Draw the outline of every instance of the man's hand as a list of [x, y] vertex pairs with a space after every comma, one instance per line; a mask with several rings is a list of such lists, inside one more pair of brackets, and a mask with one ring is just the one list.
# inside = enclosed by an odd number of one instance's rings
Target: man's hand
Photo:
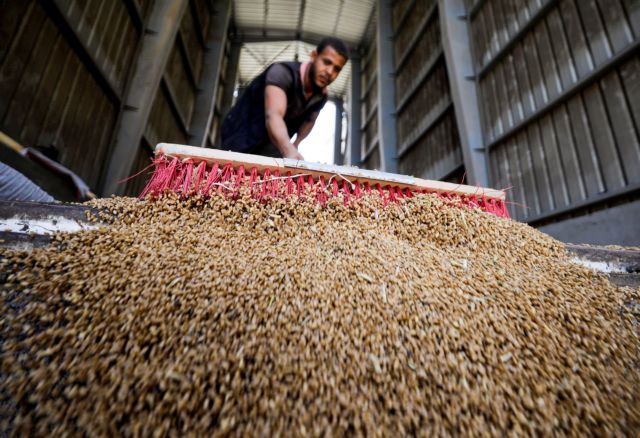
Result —
[[293, 144], [290, 144], [290, 147], [286, 149], [286, 150], [283, 155], [284, 158], [287, 158], [297, 160], [304, 160], [304, 158]]

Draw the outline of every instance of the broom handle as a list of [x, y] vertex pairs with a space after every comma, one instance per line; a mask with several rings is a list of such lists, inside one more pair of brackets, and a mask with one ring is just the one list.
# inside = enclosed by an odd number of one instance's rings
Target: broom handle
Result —
[[155, 153], [185, 159], [190, 158], [196, 161], [205, 161], [209, 163], [230, 164], [234, 167], [243, 166], [247, 169], [254, 167], [261, 171], [268, 169], [272, 172], [279, 169], [281, 175], [285, 175], [289, 171], [293, 174], [305, 174], [317, 177], [334, 178], [332, 177], [342, 178], [352, 182], [368, 183], [373, 186], [379, 184], [384, 187], [390, 185], [417, 190], [426, 190], [445, 194], [452, 193], [462, 196], [475, 196], [493, 198], [500, 200], [505, 200], [505, 191], [417, 178], [409, 176], [376, 171], [346, 166], [331, 165], [281, 158], [274, 158], [228, 151], [167, 143], [159, 143], [155, 149]]

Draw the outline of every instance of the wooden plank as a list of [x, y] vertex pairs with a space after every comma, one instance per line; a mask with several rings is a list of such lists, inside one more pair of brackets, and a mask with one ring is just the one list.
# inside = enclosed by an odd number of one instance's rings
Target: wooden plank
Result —
[[529, 34], [524, 40], [525, 61], [528, 68], [529, 76], [531, 80], [531, 84], [533, 88], [533, 92], [536, 110], [544, 106], [548, 101], [548, 96], [541, 66], [542, 66], [539, 57], [534, 34]]
[[64, 70], [65, 64], [65, 59], [68, 51], [68, 47], [62, 35], [58, 34], [54, 39], [54, 47], [51, 51], [51, 56], [43, 73], [43, 77], [33, 99], [33, 103], [27, 115], [19, 137], [24, 144], [31, 145], [37, 144], [42, 125], [45, 119], [49, 109], [52, 104], [57, 85]]
[[21, 132], [30, 107], [41, 82], [44, 79], [43, 74], [47, 66], [48, 61], [52, 53], [52, 49], [55, 42], [56, 28], [51, 20], [45, 20], [40, 30], [39, 35], [31, 52], [25, 68], [22, 73], [19, 81], [16, 85], [15, 91], [11, 99], [2, 123], [8, 133], [17, 136]]
[[578, 95], [567, 103], [568, 110], [570, 115], [572, 131], [573, 131], [577, 147], [578, 160], [585, 183], [585, 187], [588, 199], [606, 190], [599, 161], [591, 131], [582, 96]]
[[[105, 110], [107, 115], [101, 116], [102, 123], [96, 130], [94, 139], [92, 141], [100, 145], [100, 151], [99, 149], [100, 156], [104, 157], [105, 163], [110, 155], [112, 142], [111, 141], [118, 115], [118, 108], [111, 108], [107, 105], [104, 106], [110, 110]], [[100, 169], [99, 182], [98, 187], [101, 187], [104, 181], [107, 168], [103, 165]]]
[[554, 198], [557, 203], [556, 208], [560, 208], [572, 204], [567, 186], [566, 176], [563, 168], [559, 150], [558, 140], [557, 136], [551, 115], [547, 115], [540, 119], [539, 123], [541, 128], [542, 138], [546, 162], [550, 177], [551, 184], [551, 188], [554, 194]]
[[561, 163], [571, 202], [574, 203], [586, 199], [586, 191], [582, 172], [580, 168], [573, 133], [570, 124], [567, 108], [563, 105], [554, 110], [552, 114], [553, 124], [555, 128], [559, 146], [558, 151], [561, 158]]
[[35, 4], [35, 0], [25, 0], [21, 1], [7, 1], [0, 3], [0, 66], [4, 64], [5, 57], [13, 45], [19, 37], [20, 32], [29, 16]]
[[627, 180], [627, 184], [640, 182], [640, 140], [631, 113], [631, 108], [628, 106], [626, 97], [617, 71], [613, 71], [603, 78], [600, 83], [604, 99], [605, 107], [608, 113], [611, 127], [624, 171]]
[[501, 108], [503, 128], [503, 132], [514, 127], [514, 117], [512, 111], [515, 104], [515, 100], [511, 93], [516, 93], [513, 84], [513, 77], [512, 77], [505, 73], [506, 66], [504, 62], [497, 65], [495, 69], [497, 83], [497, 87], [499, 99], [498, 103]]
[[520, 85], [516, 71], [515, 60], [513, 56], [508, 56], [503, 61], [505, 77], [510, 101], [511, 112], [513, 119], [513, 124], [516, 125], [524, 119], [524, 112], [523, 105], [522, 88]]
[[549, 173], [548, 163], [543, 145], [538, 120], [528, 126], [528, 137], [531, 150], [536, 178], [538, 191], [541, 201], [542, 212], [546, 212], [555, 210], [557, 205], [552, 188], [551, 179]]
[[620, 52], [628, 45], [633, 42], [634, 37], [623, 7], [619, 0], [597, 0], [596, 4], [607, 33], [608, 39], [612, 47], [614, 53]]
[[595, 0], [577, 0], [576, 3], [578, 7], [579, 15], [584, 25], [586, 35], [596, 66], [605, 62], [613, 55], [612, 48], [606, 34]]
[[626, 16], [629, 18], [629, 22], [634, 34], [635, 38], [640, 38], [640, 2], [637, 0], [621, 0], [625, 11]]
[[636, 132], [640, 132], [640, 59], [636, 56], [620, 66], [619, 69], [621, 80], [623, 84], [625, 96], [629, 105], [634, 122]]
[[518, 203], [515, 209], [518, 213], [518, 219], [521, 220], [528, 216], [527, 210], [528, 206], [527, 188], [523, 178], [523, 173], [520, 161], [518, 142], [517, 137], [512, 137], [504, 149], [505, 154], [505, 158], [509, 164], [513, 186], [512, 199]]
[[120, 94], [123, 95], [125, 87], [125, 79], [123, 75], [118, 72], [117, 67], [122, 60], [118, 56], [122, 42], [125, 38], [125, 30], [128, 23], [129, 17], [125, 8], [119, 8], [114, 13], [115, 20], [110, 28], [108, 32], [109, 36], [109, 40], [103, 61], [103, 70], [112, 82], [115, 83]]
[[74, 57], [75, 65], [75, 75], [73, 79], [63, 107], [60, 113], [55, 126], [55, 133], [50, 142], [58, 149], [59, 153], [58, 161], [68, 166], [69, 144], [67, 144], [68, 132], [72, 129], [72, 125], [78, 110], [77, 100], [79, 95], [83, 93], [88, 79], [88, 75], [84, 69], [83, 65]]
[[[122, 7], [121, 3], [116, 1], [110, 2], [109, 7], [105, 8], [99, 22], [99, 27], [96, 31], [95, 43], [91, 48], [95, 55], [96, 61], [101, 71], [105, 72], [106, 76], [106, 66], [108, 61], [107, 57], [111, 35], [111, 27], [118, 17], [116, 12], [118, 6]], [[118, 81], [113, 81], [112, 77], [107, 77], [108, 80], [112, 82], [117, 91], [121, 96], [121, 89]]]
[[528, 116], [534, 112], [535, 104], [532, 87], [529, 76], [528, 67], [525, 61], [523, 45], [519, 44], [514, 48], [513, 57], [515, 68], [515, 75], [520, 93], [520, 104], [522, 112], [522, 118]]
[[613, 190], [623, 187], [627, 184], [626, 180], [609, 121], [599, 84], [597, 83], [592, 85], [583, 91], [583, 95], [588, 116], [589, 124], [596, 148], [601, 168], [602, 168], [607, 191]]
[[[101, 169], [105, 163], [104, 157], [97, 154], [98, 145], [90, 141], [93, 133], [97, 131], [95, 121], [98, 120], [102, 121], [99, 117], [101, 110], [100, 104], [104, 97], [97, 87], [91, 85], [82, 101], [89, 100], [85, 106], [76, 131], [76, 136], [74, 140], [76, 152], [76, 158], [73, 170], [78, 173], [93, 190], [96, 189]], [[88, 155], [92, 157], [91, 161], [87, 159]]]
[[549, 13], [547, 20], [547, 24], [549, 32], [553, 37], [551, 40], [556, 61], [557, 60], [562, 89], [566, 89], [575, 83], [578, 79], [576, 70], [569, 46], [565, 30], [559, 10], [556, 8]]
[[[97, 139], [102, 130], [96, 124], [91, 122], [86, 124], [82, 131], [79, 142], [84, 145], [88, 150], [93, 159], [89, 160], [85, 159], [80, 162], [80, 166], [79, 172], [85, 175], [90, 174], [92, 178], [90, 182], [86, 182], [93, 188], [97, 187], [100, 177], [101, 171], [104, 166], [105, 159], [103, 146]], [[111, 103], [103, 96], [94, 97], [94, 107], [91, 111], [91, 120], [99, 120], [101, 125], [107, 122], [110, 111], [115, 111]]]
[[493, 108], [494, 119], [492, 121], [492, 135], [489, 137], [491, 141], [503, 133], [505, 130], [503, 115], [504, 103], [502, 99], [502, 87], [503, 85], [496, 76], [496, 72], [494, 71], [488, 76], [491, 86], [491, 94], [485, 97], [491, 100], [490, 101]]
[[593, 58], [587, 42], [585, 33], [576, 7], [575, 0], [567, 0], [560, 3], [559, 7], [569, 43], [569, 47], [575, 64], [578, 78], [585, 77], [595, 68]]
[[[501, 189], [509, 190], [513, 198], [514, 195], [514, 183], [510, 169], [505, 149], [507, 144], [503, 144], [495, 151], [494, 155], [497, 167], [501, 176]], [[511, 215], [517, 220], [520, 214], [520, 209], [512, 205], [511, 205], [509, 209]]]
[[543, 67], [542, 73], [546, 87], [546, 92], [548, 101], [552, 100], [556, 97], [563, 91], [558, 71], [557, 61], [550, 42], [551, 38], [546, 25], [546, 21], [542, 20], [533, 32], [535, 36], [539, 55], [541, 60], [544, 60], [542, 65]]
[[522, 173], [522, 178], [524, 191], [526, 198], [527, 204], [529, 208], [526, 212], [525, 218], [533, 215], [531, 214], [539, 214], [541, 210], [539, 195], [536, 182], [535, 175], [530, 147], [528, 139], [527, 133], [524, 129], [517, 137], [516, 141], [518, 150], [518, 154], [520, 158], [520, 166]]
[[[77, 91], [72, 98], [71, 107], [63, 123], [59, 138], [61, 146], [60, 155], [60, 162], [75, 172], [79, 169], [82, 160], [86, 159], [86, 145], [79, 144], [78, 140], [84, 124], [87, 119], [88, 107], [91, 102], [92, 90], [95, 86], [91, 76], [81, 64], [81, 71]], [[86, 181], [89, 175], [77, 174]]]
[[77, 83], [80, 73], [80, 62], [71, 49], [65, 45], [65, 58], [63, 70], [59, 79], [56, 84], [54, 93], [49, 104], [49, 107], [41, 127], [38, 139], [39, 144], [55, 147], [59, 130], [63, 123], [66, 113], [69, 109], [69, 105]]
[[41, 33], [43, 24], [46, 20], [46, 16], [40, 5], [36, 5], [28, 10], [28, 14], [23, 19], [11, 45], [5, 56], [4, 62], [0, 67], [0, 104], [0, 121], [4, 120], [10, 104], [21, 80], [24, 72], [27, 69], [32, 58], [33, 49]]

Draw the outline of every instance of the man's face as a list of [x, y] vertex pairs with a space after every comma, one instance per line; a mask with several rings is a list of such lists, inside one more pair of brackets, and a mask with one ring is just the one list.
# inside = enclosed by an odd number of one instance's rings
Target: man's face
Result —
[[335, 80], [346, 63], [347, 61], [345, 57], [341, 55], [331, 46], [326, 46], [320, 54], [314, 49], [311, 53], [311, 63], [310, 74], [313, 85], [318, 88], [325, 88]]

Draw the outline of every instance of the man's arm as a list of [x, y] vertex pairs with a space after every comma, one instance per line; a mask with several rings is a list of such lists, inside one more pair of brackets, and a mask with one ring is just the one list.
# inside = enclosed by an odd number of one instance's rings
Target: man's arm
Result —
[[309, 120], [305, 121], [302, 125], [298, 131], [296, 139], [294, 143], [296, 149], [302, 141], [306, 138], [311, 131], [313, 127], [318, 116], [319, 112], [315, 111], [317, 112], [312, 113]]
[[274, 85], [267, 85], [265, 89], [265, 121], [268, 134], [272, 143], [279, 150], [283, 157], [288, 158], [303, 160], [303, 156], [297, 151], [296, 145], [291, 144], [284, 118], [286, 112], [287, 102], [287, 98], [284, 90]]

